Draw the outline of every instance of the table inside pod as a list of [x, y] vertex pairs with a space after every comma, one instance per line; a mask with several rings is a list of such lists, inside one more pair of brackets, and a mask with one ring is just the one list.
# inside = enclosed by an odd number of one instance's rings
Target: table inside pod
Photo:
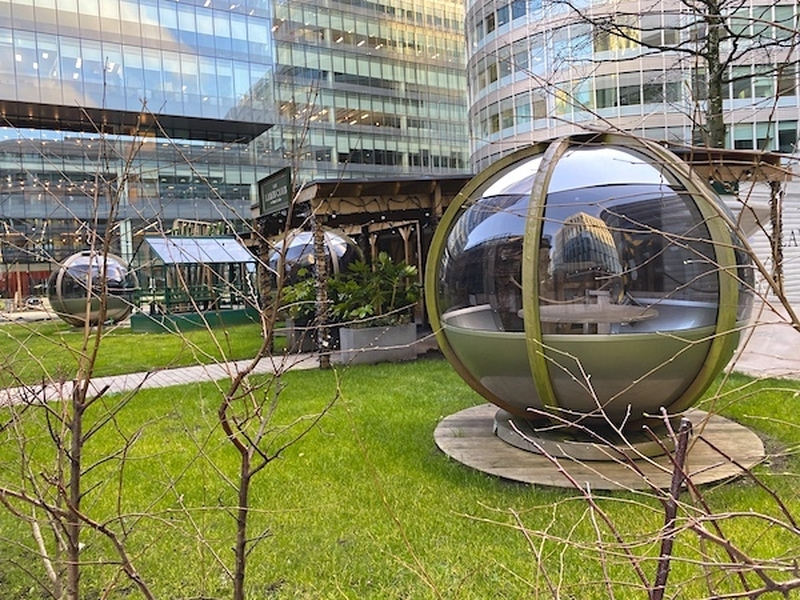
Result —
[[562, 305], [549, 305], [541, 306], [539, 310], [540, 319], [544, 323], [553, 323], [557, 324], [570, 323], [588, 325], [594, 324], [598, 326], [598, 333], [610, 333], [610, 324], [627, 324], [656, 318], [658, 314], [656, 309], [631, 305], [599, 304], [564, 304]]

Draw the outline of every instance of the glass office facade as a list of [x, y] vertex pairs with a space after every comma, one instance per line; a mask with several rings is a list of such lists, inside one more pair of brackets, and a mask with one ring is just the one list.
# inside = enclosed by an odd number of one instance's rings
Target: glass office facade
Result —
[[56, 262], [89, 244], [91, 236], [110, 230], [122, 255], [130, 251], [123, 242], [148, 227], [167, 228], [175, 221], [230, 221], [236, 228], [249, 218], [257, 181], [284, 166], [296, 167], [299, 182], [323, 178], [465, 173], [468, 167], [462, 2], [449, 0], [368, 2], [361, 0], [315, 2], [252, 0], [237, 3], [214, 0], [0, 0], [0, 251], [0, 293], [30, 293]]
[[[697, 115], [706, 100], [705, 73], [691, 52], [648, 50], [643, 44], [689, 50], [704, 39], [697, 15], [678, 2], [626, 3], [623, 11], [617, 3], [583, 1], [566, 3], [549, 0], [468, 0], [467, 13], [469, 121], [471, 126], [471, 160], [476, 171], [484, 168], [504, 154], [524, 145], [589, 128], [625, 130], [649, 138], [687, 144], [697, 139]], [[730, 30], [752, 38], [739, 41], [737, 50], [766, 41], [770, 51], [748, 54], [745, 61], [728, 65], [729, 82], [722, 94], [729, 130], [726, 147], [793, 152], [798, 138], [798, 103], [796, 34], [797, 4], [783, 0], [766, 4], [750, 0], [730, 7], [725, 16]], [[593, 21], [570, 9], [585, 6]], [[723, 53], [735, 51], [731, 40], [722, 47]], [[602, 25], [613, 22], [615, 29]]]
[[154, 113], [223, 119], [245, 107], [261, 109], [248, 94], [270, 68], [272, 59], [269, 3], [253, 3], [252, 13], [218, 8], [211, 2], [178, 2], [147, 0], [16, 0], [0, 2], [0, 23], [7, 24], [0, 32], [0, 88], [3, 100], [53, 105], [91, 107], [138, 112], [145, 100]]
[[[369, 174], [391, 171], [413, 172], [464, 173], [467, 169], [466, 83], [464, 69], [463, 4], [456, 1], [411, 2], [351, 0], [324, 3], [295, 0], [277, 5], [273, 30], [276, 52], [274, 84], [280, 115], [275, 129], [258, 141], [272, 144], [261, 151], [298, 156], [317, 176], [346, 172]], [[309, 122], [307, 133], [296, 125]]]

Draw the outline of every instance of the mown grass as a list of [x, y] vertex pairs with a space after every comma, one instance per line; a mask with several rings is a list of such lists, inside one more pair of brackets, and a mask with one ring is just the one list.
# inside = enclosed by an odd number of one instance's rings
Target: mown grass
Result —
[[[432, 434], [440, 418], [482, 401], [442, 359], [426, 359], [407, 364], [360, 366], [338, 371], [294, 371], [282, 376], [283, 389], [274, 422], [277, 427], [322, 410], [339, 389], [341, 396], [314, 431], [262, 472], [253, 489], [252, 536], [265, 536], [250, 556], [248, 576], [250, 598], [574, 598], [608, 598], [607, 581], [620, 599], [645, 596], [618, 544], [601, 562], [596, 527], [610, 545], [613, 536], [575, 491], [514, 484], [481, 474], [447, 458], [436, 449]], [[235, 457], [216, 424], [219, 393], [212, 383], [140, 392], [117, 419], [87, 444], [90, 460], [110, 455], [138, 431], [138, 438], [124, 463], [119, 457], [101, 464], [87, 475], [85, 510], [99, 518], [113, 518], [119, 500], [130, 533], [127, 543], [141, 573], [161, 598], [230, 598], [230, 587], [213, 554], [230, 563], [234, 524], [229, 508], [235, 501], [235, 488], [225, 480], [236, 476]], [[714, 392], [721, 411], [763, 433], [776, 456], [758, 471], [796, 512], [798, 460], [794, 450], [800, 416], [787, 408], [800, 391], [796, 382], [754, 381], [737, 375]], [[0, 515], [0, 589], [4, 598], [40, 598], [31, 575], [41, 575], [41, 566], [22, 546], [31, 546], [29, 529], [6, 512]], [[609, 513], [636, 556], [655, 556], [657, 548], [648, 535], [662, 527], [663, 515], [660, 504], [648, 496], [624, 493], [602, 493], [596, 498], [600, 508]], [[729, 535], [756, 557], [800, 554], [800, 537], [782, 534], [753, 518], [721, 523]], [[777, 514], [770, 496], [747, 480], [704, 488], [707, 501], [718, 511], [749, 511]], [[675, 550], [680, 557], [671, 572], [672, 597], [692, 598], [709, 596], [699, 569], [687, 560], [702, 556], [695, 537], [682, 533]], [[38, 467], [43, 474], [53, 467], [46, 431], [38, 417], [26, 421]], [[0, 449], [0, 472], [6, 481], [19, 471], [19, 455], [7, 428]], [[88, 597], [97, 595], [108, 580], [108, 567], [88, 566], [84, 579]], [[91, 563], [114, 556], [107, 544], [87, 534], [86, 560]], [[129, 584], [121, 582], [109, 598], [135, 597]], [[653, 561], [642, 566], [650, 578], [654, 572]], [[727, 559], [706, 546], [703, 552]], [[721, 581], [722, 569], [709, 576]]]
[[[237, 360], [254, 356], [262, 341], [259, 325], [236, 325], [213, 333], [203, 329], [188, 331], [180, 335], [172, 333], [133, 333], [127, 326], [111, 326], [106, 329], [101, 340], [93, 376], [113, 375], [169, 367], [211, 363], [220, 360]], [[18, 324], [3, 324], [0, 328], [0, 386], [9, 386], [75, 376], [81, 357], [80, 351], [84, 342], [84, 331], [57, 320]]]

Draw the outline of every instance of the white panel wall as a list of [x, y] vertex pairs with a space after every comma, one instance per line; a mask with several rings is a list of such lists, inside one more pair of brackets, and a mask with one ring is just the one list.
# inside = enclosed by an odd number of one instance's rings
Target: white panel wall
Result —
[[[800, 311], [800, 181], [795, 180], [786, 184], [783, 200], [783, 253], [784, 291], [794, 307]], [[768, 186], [756, 183], [750, 190], [741, 189], [740, 198], [747, 203], [747, 209], [753, 209], [769, 232], [769, 208], [770, 192]], [[749, 243], [768, 270], [772, 271], [772, 264], [769, 240], [749, 215], [750, 211], [746, 209], [743, 221]], [[725, 202], [738, 216], [742, 209], [742, 202], [726, 197]]]

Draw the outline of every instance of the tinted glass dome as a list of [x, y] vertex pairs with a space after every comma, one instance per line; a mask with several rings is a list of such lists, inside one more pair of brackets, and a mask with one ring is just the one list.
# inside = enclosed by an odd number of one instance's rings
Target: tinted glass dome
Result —
[[[288, 283], [296, 282], [299, 272], [303, 269], [311, 269], [315, 259], [313, 239], [313, 233], [309, 231], [295, 230], [289, 234], [283, 243], [279, 243], [270, 253], [268, 259], [268, 265], [271, 272], [277, 273], [282, 252], [284, 255], [284, 268]], [[343, 272], [350, 263], [362, 257], [361, 251], [351, 238], [337, 231], [326, 229], [324, 233], [325, 250], [329, 263], [330, 272], [335, 273]]]
[[[83, 326], [88, 321], [90, 325], [96, 325], [100, 319], [115, 321], [124, 320], [131, 311], [134, 292], [138, 286], [137, 278], [134, 273], [128, 270], [123, 260], [117, 256], [109, 254], [105, 256], [105, 269], [102, 255], [86, 251], [72, 255], [62, 264], [60, 268], [52, 273], [48, 281], [48, 296], [52, 307], [59, 317], [74, 326]], [[101, 295], [106, 293], [106, 314], [101, 316]], [[102, 278], [105, 274], [105, 286]]]
[[657, 414], [661, 407], [680, 411], [692, 404], [730, 357], [737, 343], [736, 325], [747, 319], [752, 299], [752, 272], [721, 204], [704, 182], [693, 177], [683, 161], [654, 144], [616, 136], [576, 136], [518, 151], [477, 176], [446, 213], [434, 239], [427, 270], [428, 310], [444, 352], [466, 380], [488, 399], [520, 417], [546, 413], [559, 418], [622, 422]]

